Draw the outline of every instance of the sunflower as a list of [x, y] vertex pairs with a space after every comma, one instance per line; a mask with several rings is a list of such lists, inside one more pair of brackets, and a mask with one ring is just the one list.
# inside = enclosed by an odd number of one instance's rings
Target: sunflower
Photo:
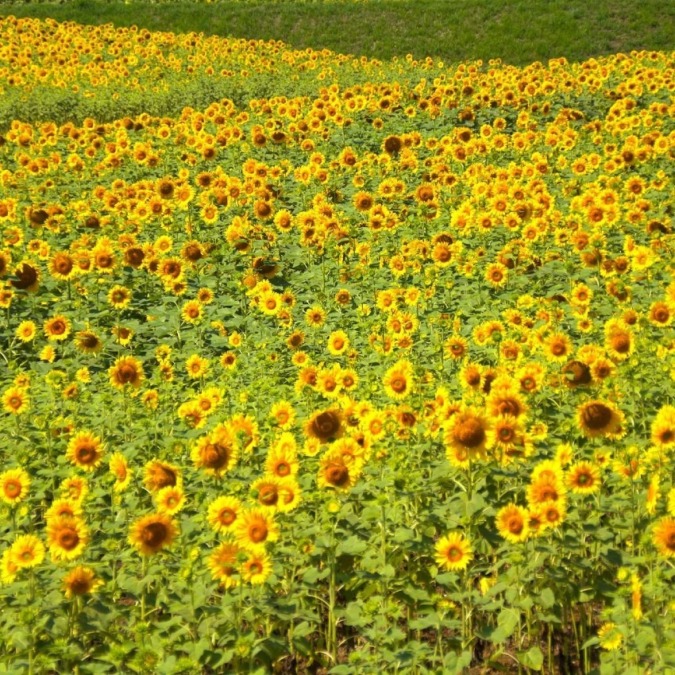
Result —
[[181, 316], [184, 322], [195, 325], [203, 318], [203, 304], [198, 300], [188, 300], [183, 306], [181, 310]]
[[9, 557], [13, 562], [17, 569], [21, 569], [35, 567], [43, 562], [45, 555], [45, 548], [41, 540], [33, 535], [28, 534], [19, 536], [13, 543], [9, 550]]
[[66, 458], [75, 465], [87, 471], [92, 471], [100, 465], [104, 452], [103, 445], [99, 437], [87, 431], [82, 431], [73, 436], [67, 445]]
[[339, 356], [344, 354], [348, 350], [350, 343], [349, 338], [343, 330], [337, 330], [330, 334], [327, 347], [330, 354], [334, 356]]
[[591, 383], [591, 372], [589, 366], [581, 361], [577, 360], [570, 360], [562, 369], [562, 373], [564, 377], [564, 382], [568, 387], [573, 388], [585, 385]]
[[507, 281], [508, 275], [508, 268], [500, 262], [496, 262], [489, 265], [488, 266], [485, 273], [485, 280], [492, 286], [498, 288], [504, 287]]
[[92, 354], [100, 352], [103, 347], [103, 343], [101, 339], [94, 331], [88, 330], [84, 330], [76, 333], [75, 338], [75, 345], [78, 350], [79, 351], [86, 354]]
[[58, 315], [45, 321], [43, 327], [46, 337], [51, 341], [63, 341], [69, 336], [71, 328], [71, 323], [64, 315]]
[[257, 494], [257, 502], [261, 508], [272, 510], [277, 510], [280, 499], [281, 480], [274, 476], [265, 476], [254, 481], [251, 485], [251, 490]]
[[53, 561], [65, 561], [74, 560], [82, 554], [89, 540], [89, 532], [84, 522], [78, 518], [74, 518], [66, 516], [61, 516], [50, 520], [47, 524], [47, 530], [48, 546]]
[[651, 441], [657, 447], [663, 449], [675, 447], [675, 406], [666, 405], [661, 408], [652, 422], [651, 431]]
[[185, 495], [181, 487], [177, 486], [167, 486], [157, 491], [154, 495], [155, 503], [159, 512], [164, 514], [173, 515], [182, 510], [185, 505]]
[[204, 358], [197, 354], [191, 354], [186, 361], [185, 365], [188, 376], [193, 379], [201, 378], [205, 375], [209, 367], [209, 359]]
[[608, 622], [599, 627], [597, 635], [600, 646], [607, 651], [613, 651], [619, 649], [623, 641], [623, 635], [618, 628], [613, 622]]
[[545, 341], [545, 353], [547, 357], [552, 360], [561, 362], [567, 360], [573, 348], [572, 343], [568, 336], [562, 333], [554, 333]]
[[13, 583], [19, 570], [19, 567], [12, 555], [12, 551], [11, 548], [6, 548], [0, 560], [0, 583], [8, 585]]
[[651, 304], [649, 311], [648, 319], [651, 324], [658, 327], [667, 327], [673, 322], [673, 312], [666, 302], [659, 301]]
[[219, 362], [222, 367], [227, 370], [233, 369], [236, 365], [237, 361], [237, 355], [232, 351], [226, 351], [220, 356]]
[[400, 360], [387, 370], [384, 376], [383, 381], [385, 392], [389, 397], [397, 400], [401, 400], [405, 398], [411, 393], [413, 386], [413, 368], [411, 363], [406, 360]]
[[120, 492], [126, 489], [131, 481], [132, 473], [129, 467], [126, 459], [122, 453], [117, 452], [110, 458], [109, 465], [110, 472], [115, 478], [114, 489], [116, 492]]
[[566, 489], [563, 483], [557, 476], [553, 477], [542, 474], [532, 481], [527, 490], [527, 496], [528, 504], [533, 505], [540, 504], [547, 502], [564, 500], [566, 493]]
[[512, 543], [517, 543], [527, 540], [529, 533], [529, 514], [527, 510], [514, 504], [509, 504], [498, 511], [496, 518], [497, 529], [499, 533], [503, 538]]
[[577, 409], [577, 417], [576, 415], [577, 426], [584, 435], [591, 438], [600, 436], [604, 436], [608, 438], [619, 438], [623, 433], [623, 424], [624, 418], [623, 414], [613, 403], [596, 400], [590, 400], [580, 405]]
[[559, 526], [565, 518], [566, 512], [566, 505], [564, 501], [547, 501], [536, 504], [536, 509], [543, 519], [543, 525], [548, 528], [555, 528]]
[[461, 533], [453, 532], [443, 537], [435, 544], [435, 560], [438, 566], [450, 571], [460, 571], [466, 568], [473, 557], [473, 551], [469, 540]]
[[15, 387], [10, 387], [3, 393], [2, 397], [3, 409], [10, 414], [17, 415], [24, 413], [28, 410], [30, 402], [30, 398], [28, 394], [23, 388]]
[[280, 512], [288, 512], [296, 508], [300, 503], [302, 498], [300, 486], [293, 477], [288, 477], [290, 478], [279, 479], [279, 499], [277, 503], [277, 507]]
[[524, 417], [528, 410], [528, 407], [520, 393], [511, 388], [503, 387], [493, 387], [486, 401], [486, 412], [492, 419], [501, 415], [506, 415], [517, 418]]
[[667, 516], [660, 519], [655, 526], [652, 534], [653, 542], [661, 554], [666, 557], [675, 557], [675, 518]]
[[238, 561], [241, 550], [240, 546], [233, 542], [227, 541], [222, 543], [212, 552], [207, 561], [207, 565], [211, 572], [213, 579], [219, 582], [223, 588], [228, 589], [237, 586], [239, 582]]
[[467, 459], [478, 458], [484, 454], [487, 444], [491, 425], [488, 422], [484, 414], [474, 408], [468, 407], [454, 414], [450, 419], [445, 429], [444, 440], [450, 457], [453, 451], [467, 454]]
[[342, 415], [340, 411], [335, 409], [329, 409], [315, 413], [307, 422], [304, 429], [307, 437], [316, 439], [322, 443], [325, 443], [340, 437], [344, 431]]
[[241, 513], [242, 507], [240, 500], [234, 497], [226, 496], [216, 498], [209, 506], [207, 512], [207, 520], [211, 527], [217, 532], [221, 533], [232, 529]]
[[109, 290], [107, 297], [108, 302], [114, 309], [119, 310], [125, 309], [131, 303], [132, 297], [131, 291], [126, 287], [119, 285], [115, 285]]
[[520, 422], [517, 418], [510, 415], [500, 415], [493, 419], [487, 438], [487, 446], [492, 449], [495, 455], [499, 457], [506, 453], [514, 451], [517, 447], [523, 445], [523, 430]]
[[312, 306], [305, 314], [305, 320], [308, 325], [312, 328], [318, 328], [322, 326], [325, 322], [326, 318], [326, 313], [324, 309], [319, 306]]
[[0, 500], [13, 505], [18, 503], [26, 498], [31, 482], [29, 475], [23, 468], [17, 469], [10, 469], [0, 474]]
[[203, 468], [209, 474], [219, 477], [234, 467], [238, 458], [238, 452], [236, 440], [229, 429], [221, 423], [208, 435], [198, 440], [191, 452], [191, 459], [197, 468]]
[[134, 357], [128, 356], [118, 358], [113, 366], [108, 369], [110, 384], [115, 388], [124, 389], [125, 385], [129, 385], [136, 389], [140, 387], [141, 382], [144, 377], [144, 372], [142, 363]]
[[156, 492], [162, 488], [168, 486], [174, 486], [182, 484], [181, 474], [179, 469], [175, 466], [169, 463], [158, 460], [151, 460], [145, 465], [144, 472], [144, 486], [151, 492]]
[[266, 552], [262, 551], [249, 551], [246, 559], [241, 566], [241, 575], [243, 580], [253, 585], [263, 584], [271, 574], [272, 566], [270, 559]]
[[660, 477], [658, 473], [654, 473], [649, 482], [645, 502], [646, 511], [650, 515], [654, 515], [659, 500], [660, 492]]
[[283, 430], [287, 430], [291, 428], [295, 420], [295, 411], [290, 401], [282, 400], [273, 405], [270, 411], [270, 416], [275, 422], [277, 426]]
[[319, 487], [326, 488], [333, 488], [342, 491], [350, 490], [354, 485], [360, 473], [362, 465], [361, 461], [353, 462], [343, 454], [338, 452], [328, 452], [321, 458], [320, 463], [317, 482]]
[[622, 321], [612, 320], [605, 325], [605, 346], [610, 357], [617, 361], [623, 361], [633, 354], [635, 347], [635, 342], [632, 331]]
[[88, 493], [89, 487], [86, 479], [80, 476], [73, 476], [63, 480], [60, 486], [61, 491], [66, 493], [68, 499], [72, 500], [78, 504], [81, 504]]
[[174, 520], [167, 513], [155, 513], [140, 518], [133, 523], [130, 529], [129, 538], [129, 543], [135, 547], [141, 555], [148, 556], [155, 554], [164, 548], [170, 546], [178, 533], [178, 529]]
[[272, 447], [268, 453], [265, 463], [265, 469], [267, 473], [283, 479], [296, 475], [299, 469], [299, 464], [294, 444], [291, 449], [276, 445]]
[[566, 481], [567, 485], [572, 492], [578, 494], [591, 494], [598, 491], [600, 487], [601, 478], [599, 468], [590, 462], [582, 461], [574, 464], [567, 470]]
[[462, 358], [467, 354], [468, 348], [468, 341], [460, 336], [454, 335], [447, 339], [444, 345], [445, 354], [451, 358], [456, 359]]
[[71, 518], [76, 519], [82, 517], [82, 508], [79, 503], [70, 499], [55, 499], [45, 513], [45, 520], [47, 523], [58, 518]]
[[27, 320], [20, 323], [15, 332], [16, 337], [21, 341], [25, 343], [32, 341], [35, 337], [37, 331], [37, 327], [34, 321]]
[[67, 599], [71, 599], [74, 596], [80, 596], [94, 593], [99, 587], [103, 585], [103, 581], [97, 578], [94, 572], [91, 568], [83, 566], [77, 566], [64, 577], [63, 582], [64, 593]]
[[254, 509], [244, 510], [237, 519], [234, 526], [234, 530], [238, 543], [243, 547], [247, 549], [261, 549], [266, 543], [276, 541], [279, 535], [279, 530], [278, 526], [275, 522], [273, 516], [268, 510], [260, 508], [252, 508]]

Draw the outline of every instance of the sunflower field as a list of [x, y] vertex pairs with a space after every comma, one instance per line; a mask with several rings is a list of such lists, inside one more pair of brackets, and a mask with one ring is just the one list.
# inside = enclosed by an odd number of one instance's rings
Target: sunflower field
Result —
[[572, 63], [560, 58], [519, 68], [496, 61], [454, 64], [407, 57], [384, 62], [261, 42], [10, 18], [0, 20], [0, 667], [2, 673], [460, 673], [464, 672], [663, 673], [675, 672], [675, 260], [673, 162], [675, 155], [675, 53], [638, 51]]

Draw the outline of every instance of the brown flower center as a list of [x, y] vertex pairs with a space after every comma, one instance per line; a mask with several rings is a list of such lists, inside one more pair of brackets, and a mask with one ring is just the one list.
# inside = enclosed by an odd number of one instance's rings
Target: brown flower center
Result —
[[458, 424], [454, 431], [453, 438], [459, 443], [467, 447], [472, 448], [480, 446], [485, 441], [485, 431], [480, 421], [475, 418], [468, 418]]
[[252, 542], [256, 543], [260, 543], [266, 540], [268, 535], [268, 529], [264, 523], [259, 523], [252, 525], [249, 529], [249, 537]]
[[582, 417], [583, 424], [589, 429], [594, 430], [601, 430], [608, 426], [612, 418], [612, 410], [602, 403], [592, 403], [583, 410]]
[[57, 539], [59, 546], [65, 550], [70, 551], [76, 548], [80, 541], [80, 538], [76, 530], [72, 528], [66, 528], [59, 533]]
[[168, 536], [168, 531], [166, 525], [160, 522], [155, 522], [149, 524], [144, 527], [141, 537], [144, 543], [151, 548], [159, 548], [166, 540]]
[[330, 484], [337, 487], [343, 487], [349, 483], [349, 472], [347, 466], [335, 464], [328, 467], [325, 472], [325, 479]]

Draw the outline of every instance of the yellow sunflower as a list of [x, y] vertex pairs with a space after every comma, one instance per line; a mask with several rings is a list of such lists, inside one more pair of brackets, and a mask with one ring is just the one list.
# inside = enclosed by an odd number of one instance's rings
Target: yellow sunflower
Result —
[[215, 531], [220, 533], [232, 530], [242, 510], [242, 506], [240, 500], [235, 497], [227, 496], [223, 496], [215, 499], [209, 506], [207, 512], [207, 520], [209, 524]]
[[66, 598], [70, 599], [74, 596], [80, 596], [94, 593], [99, 587], [103, 585], [103, 581], [97, 578], [94, 572], [91, 568], [83, 566], [78, 566], [65, 575], [63, 582], [63, 587]]
[[450, 571], [460, 571], [466, 568], [473, 557], [473, 551], [469, 540], [462, 533], [454, 532], [440, 538], [435, 546], [435, 560], [438, 566]]
[[514, 504], [509, 504], [498, 511], [496, 518], [496, 523], [498, 532], [503, 538], [512, 543], [517, 543], [527, 540], [529, 533], [529, 514], [527, 510]]
[[144, 376], [143, 363], [134, 357], [127, 356], [118, 358], [113, 366], [108, 369], [110, 383], [113, 387], [121, 389], [128, 385], [134, 388], [139, 388]]
[[82, 554], [89, 541], [89, 532], [84, 522], [77, 518], [73, 518], [66, 516], [61, 516], [50, 520], [47, 524], [47, 532], [48, 546], [53, 561], [65, 561], [74, 560]]
[[9, 557], [13, 562], [17, 569], [29, 568], [34, 567], [43, 562], [45, 555], [45, 548], [43, 543], [34, 535], [27, 534], [19, 536], [13, 543], [9, 550]]
[[0, 474], [0, 499], [6, 503], [13, 505], [18, 503], [26, 498], [31, 482], [29, 474], [22, 468], [10, 469]]

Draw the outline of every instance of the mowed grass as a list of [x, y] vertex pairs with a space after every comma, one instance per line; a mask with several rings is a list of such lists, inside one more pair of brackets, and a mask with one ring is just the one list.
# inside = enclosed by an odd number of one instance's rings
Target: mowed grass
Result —
[[431, 56], [453, 62], [467, 60], [500, 58], [506, 63], [518, 65], [560, 57], [573, 61], [582, 61], [590, 57], [634, 50], [671, 50], [675, 44], [675, 5], [658, 0], [519, 0], [505, 4], [500, 0], [434, 0], [321, 3], [223, 2], [211, 4], [187, 2], [156, 3], [77, 0], [75, 2], [27, 4], [0, 3], [0, 16], [35, 17], [90, 24], [112, 23], [119, 26], [137, 25], [152, 30], [183, 32], [193, 31], [228, 36], [282, 41], [297, 48], [327, 48], [333, 51], [384, 59], [411, 54], [417, 58]]

